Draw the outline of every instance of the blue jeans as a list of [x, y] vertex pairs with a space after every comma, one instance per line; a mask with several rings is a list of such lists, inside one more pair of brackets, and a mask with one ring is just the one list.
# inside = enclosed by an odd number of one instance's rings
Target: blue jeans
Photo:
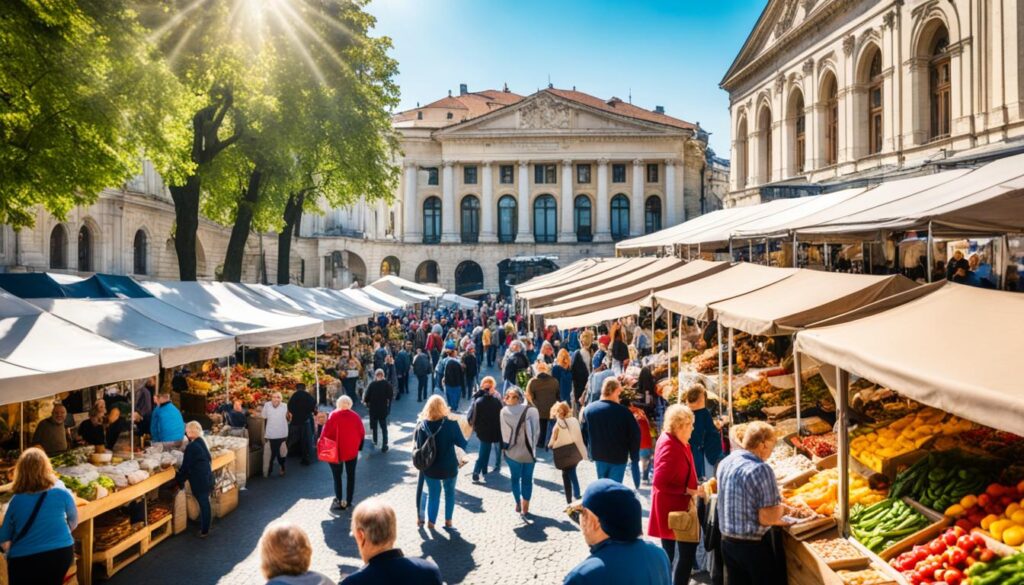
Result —
[[496, 457], [495, 470], [500, 469], [500, 447], [495, 443], [480, 441], [479, 444], [478, 456], [472, 474], [474, 478], [479, 475], [487, 472], [487, 467], [490, 457], [492, 446], [495, 447]]
[[636, 489], [639, 490], [641, 486], [641, 476], [640, 463], [638, 459], [631, 459], [630, 464], [630, 469], [633, 482]]
[[626, 467], [627, 463], [617, 464], [594, 460], [598, 479], [608, 478], [622, 483], [624, 479]]
[[513, 495], [517, 505], [523, 500], [529, 501], [532, 495], [533, 481], [533, 475], [535, 463], [521, 463], [513, 460], [506, 456], [506, 460], [511, 474], [511, 487]]
[[452, 518], [455, 506], [455, 488], [457, 476], [445, 479], [439, 479], [426, 477], [424, 478], [427, 489], [427, 496], [428, 500], [427, 509], [428, 523], [435, 524], [440, 507], [441, 491], [443, 487], [445, 502], [445, 520], [449, 522]]
[[445, 392], [446, 400], [451, 411], [453, 412], [457, 411], [461, 396], [462, 388], [457, 386], [445, 386]]

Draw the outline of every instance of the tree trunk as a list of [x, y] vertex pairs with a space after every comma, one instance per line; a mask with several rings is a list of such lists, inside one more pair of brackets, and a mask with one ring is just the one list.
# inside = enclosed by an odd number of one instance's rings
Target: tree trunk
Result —
[[250, 175], [248, 185], [238, 202], [235, 219], [232, 229], [225, 257], [222, 281], [227, 282], [241, 282], [245, 245], [250, 233], [252, 221], [259, 196], [261, 177], [261, 171], [257, 168], [252, 171]]
[[290, 247], [295, 229], [299, 224], [302, 213], [305, 195], [305, 191], [292, 194], [287, 201], [284, 213], [285, 226], [278, 236], [277, 284], [282, 285], [290, 283]]
[[193, 281], [197, 280], [196, 242], [199, 212], [200, 186], [200, 179], [198, 175], [191, 175], [183, 186], [169, 186], [175, 209], [175, 217], [174, 246], [178, 258], [179, 278], [183, 281]]

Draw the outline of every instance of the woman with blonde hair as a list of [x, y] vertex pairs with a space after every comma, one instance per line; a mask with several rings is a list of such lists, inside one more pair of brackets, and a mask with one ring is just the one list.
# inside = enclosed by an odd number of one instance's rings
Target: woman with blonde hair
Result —
[[697, 543], [676, 541], [675, 532], [670, 528], [668, 519], [671, 512], [687, 511], [692, 504], [692, 497], [703, 497], [703, 490], [698, 484], [696, 470], [689, 442], [694, 426], [694, 415], [686, 405], [674, 404], [665, 411], [662, 433], [655, 447], [653, 478], [651, 492], [651, 506], [648, 535], [660, 539], [669, 560], [671, 568], [674, 564], [673, 585], [687, 585], [695, 562]]
[[[459, 465], [455, 447], [465, 449], [468, 443], [458, 422], [449, 418], [450, 410], [444, 399], [439, 395], [433, 395], [427, 401], [418, 418], [419, 422], [414, 432], [414, 443], [416, 450], [421, 450], [428, 441], [433, 441], [435, 455], [421, 471], [426, 485], [428, 498], [427, 509], [427, 518], [428, 528], [434, 529], [439, 510], [442, 488], [445, 496], [445, 528], [451, 528], [455, 504], [455, 488]], [[418, 502], [417, 521], [418, 525], [422, 524], [419, 514]], [[416, 461], [416, 454], [414, 450], [414, 464]]]
[[37, 583], [41, 585], [61, 585], [74, 560], [72, 531], [77, 527], [78, 517], [74, 497], [58, 479], [45, 452], [38, 448], [33, 447], [25, 450], [18, 459], [14, 473], [13, 496], [6, 510], [0, 530], [0, 545], [7, 554], [7, 583]]
[[613, 366], [617, 372], [622, 372], [629, 362], [629, 350], [625, 340], [625, 334], [623, 326], [618, 320], [612, 323], [609, 333], [610, 335], [610, 343], [609, 350], [612, 356], [613, 362]]
[[549, 446], [553, 452], [553, 462], [556, 468], [561, 471], [566, 500], [567, 504], [580, 497], [580, 488], [576, 469], [579, 462], [585, 458], [587, 453], [578, 419], [573, 416], [571, 408], [567, 402], [561, 401], [552, 406], [550, 415], [553, 420], [553, 426]]
[[186, 480], [189, 484], [192, 496], [197, 500], [200, 512], [200, 527], [199, 538], [205, 538], [208, 534], [212, 518], [210, 497], [214, 484], [212, 469], [212, 457], [208, 446], [203, 436], [203, 430], [199, 422], [192, 420], [185, 425], [185, 433], [189, 443], [185, 449], [182, 464], [176, 475], [175, 479], [179, 487], [184, 488]]
[[536, 461], [535, 447], [540, 433], [540, 424], [539, 415], [536, 408], [525, 402], [522, 391], [517, 386], [511, 386], [505, 391], [504, 398], [505, 407], [500, 412], [502, 441], [506, 445], [504, 453], [510, 472], [512, 493], [515, 500], [515, 511], [524, 515], [529, 514], [529, 502], [532, 496], [533, 474]]
[[571, 361], [569, 352], [564, 347], [558, 351], [551, 373], [553, 377], [559, 382], [559, 401], [570, 403], [572, 399], [572, 380]]
[[267, 525], [258, 543], [262, 573], [267, 580], [267, 585], [334, 585], [333, 581], [320, 573], [309, 570], [312, 558], [312, 548], [307, 534], [296, 524], [280, 520], [276, 520]]

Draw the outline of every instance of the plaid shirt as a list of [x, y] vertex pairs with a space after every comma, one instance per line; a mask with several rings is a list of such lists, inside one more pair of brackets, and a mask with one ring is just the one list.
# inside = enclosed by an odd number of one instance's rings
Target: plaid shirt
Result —
[[757, 512], [762, 508], [778, 505], [781, 501], [774, 472], [769, 465], [748, 451], [737, 449], [720, 463], [717, 473], [719, 488], [718, 512], [721, 533], [725, 536], [741, 539], [758, 540], [768, 531], [770, 527], [760, 525]]

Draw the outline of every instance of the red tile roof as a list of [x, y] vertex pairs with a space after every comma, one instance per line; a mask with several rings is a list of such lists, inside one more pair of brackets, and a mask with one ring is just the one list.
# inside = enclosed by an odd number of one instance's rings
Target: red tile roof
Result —
[[676, 118], [639, 107], [614, 97], [606, 101], [600, 98], [574, 90], [549, 88], [542, 91], [594, 108], [628, 117], [685, 129], [696, 129], [697, 125]]

